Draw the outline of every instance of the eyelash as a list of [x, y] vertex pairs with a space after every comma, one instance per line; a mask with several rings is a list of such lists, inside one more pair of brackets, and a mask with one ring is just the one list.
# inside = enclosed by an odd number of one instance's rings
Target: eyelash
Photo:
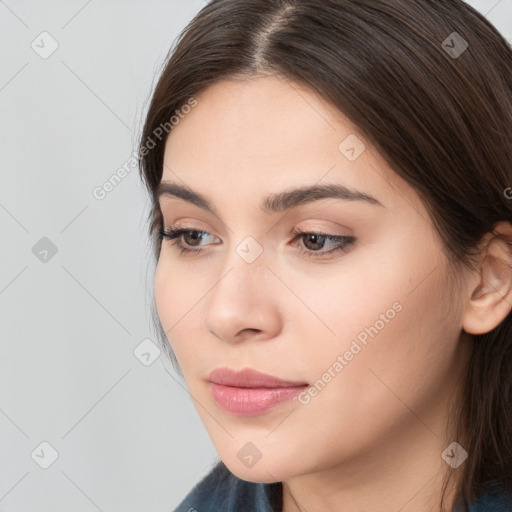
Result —
[[[338, 243], [335, 248], [322, 252], [309, 250], [301, 248], [299, 252], [306, 257], [319, 258], [326, 255], [338, 252], [343, 252], [352, 247], [356, 239], [352, 236], [336, 235], [330, 235], [325, 233], [319, 232], [302, 231], [294, 229], [292, 232], [295, 236], [293, 240], [299, 239], [305, 235], [314, 235], [324, 237]], [[180, 237], [184, 234], [196, 233], [206, 235], [211, 234], [203, 230], [199, 230], [188, 228], [179, 228], [166, 230], [160, 230], [160, 241], [164, 238], [169, 240], [176, 249], [180, 251], [180, 255], [202, 252], [204, 249], [194, 249], [184, 246]]]

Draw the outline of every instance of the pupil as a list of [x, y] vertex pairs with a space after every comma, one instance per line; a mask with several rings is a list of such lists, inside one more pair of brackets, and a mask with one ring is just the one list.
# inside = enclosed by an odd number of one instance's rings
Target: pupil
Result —
[[[190, 231], [185, 235], [191, 238], [196, 241], [198, 241], [201, 237], [200, 238], [200, 233], [192, 231]], [[195, 245], [193, 244], [188, 244], [191, 245]]]
[[[321, 235], [311, 234], [309, 235], [305, 235], [308, 237], [312, 240], [313, 240], [313, 244], [314, 244], [318, 245], [314, 248], [322, 248], [322, 244], [324, 241], [325, 237]], [[321, 246], [319, 247], [318, 246], [319, 244]]]

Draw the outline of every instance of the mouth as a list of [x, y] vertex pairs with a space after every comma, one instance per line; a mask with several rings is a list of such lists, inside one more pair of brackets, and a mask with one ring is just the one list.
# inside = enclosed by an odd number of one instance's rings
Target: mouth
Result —
[[232, 414], [242, 416], [252, 416], [262, 414], [278, 405], [291, 400], [309, 386], [307, 382], [286, 380], [248, 368], [238, 372], [225, 368], [219, 368], [210, 373], [208, 380], [213, 398], [222, 409]]
[[280, 388], [306, 386], [308, 383], [304, 381], [298, 381], [284, 380], [274, 376], [266, 374], [250, 368], [246, 368], [240, 371], [233, 370], [224, 367], [213, 370], [208, 377], [208, 381], [216, 384], [241, 388]]

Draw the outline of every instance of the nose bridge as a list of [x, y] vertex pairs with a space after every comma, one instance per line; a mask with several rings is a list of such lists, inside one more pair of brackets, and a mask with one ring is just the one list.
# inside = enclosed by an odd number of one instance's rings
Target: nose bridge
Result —
[[261, 286], [264, 289], [268, 287], [268, 279], [267, 258], [262, 244], [255, 239], [252, 235], [248, 235], [230, 249], [230, 253], [226, 258], [222, 273], [222, 277], [212, 292], [216, 292], [215, 288], [220, 292], [225, 293], [237, 300], [245, 301], [249, 297], [261, 297]]
[[226, 258], [218, 279], [210, 292], [206, 307], [205, 316], [206, 327], [219, 337], [227, 340], [231, 339], [239, 332], [244, 329], [263, 330], [276, 330], [278, 314], [275, 302], [276, 295], [271, 290], [272, 274], [267, 267], [268, 260], [261, 244], [253, 236], [248, 236], [232, 248], [230, 253]]

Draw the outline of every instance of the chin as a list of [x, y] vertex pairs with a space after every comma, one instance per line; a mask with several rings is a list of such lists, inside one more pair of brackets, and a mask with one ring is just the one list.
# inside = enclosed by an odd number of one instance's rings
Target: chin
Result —
[[286, 464], [278, 463], [270, 453], [267, 457], [263, 456], [251, 467], [248, 467], [235, 456], [236, 458], [222, 459], [227, 468], [237, 477], [243, 480], [256, 483], [270, 483], [279, 482], [289, 478], [295, 474], [295, 472], [292, 473], [292, 466], [296, 467], [292, 464]]

